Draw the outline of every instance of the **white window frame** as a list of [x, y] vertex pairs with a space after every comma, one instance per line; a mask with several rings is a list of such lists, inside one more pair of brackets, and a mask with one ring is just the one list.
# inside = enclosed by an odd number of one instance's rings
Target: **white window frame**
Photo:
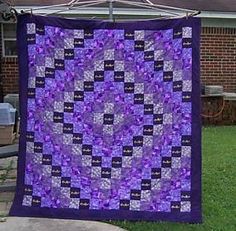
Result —
[[11, 58], [17, 57], [17, 55], [6, 55], [5, 52], [5, 41], [17, 41], [17, 40], [16, 36], [15, 38], [4, 38], [4, 34], [3, 25], [8, 24], [15, 24], [17, 23], [9, 22], [1, 22], [1, 32], [2, 48], [2, 57]]

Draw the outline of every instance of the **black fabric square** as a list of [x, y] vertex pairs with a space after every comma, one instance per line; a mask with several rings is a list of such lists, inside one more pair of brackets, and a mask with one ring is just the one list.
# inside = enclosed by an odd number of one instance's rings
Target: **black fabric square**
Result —
[[51, 172], [52, 176], [60, 177], [62, 173], [61, 170], [61, 166], [52, 166], [52, 171]]
[[30, 132], [28, 130], [26, 133], [26, 140], [30, 142], [34, 142], [34, 132]]
[[144, 125], [143, 128], [143, 135], [152, 136], [153, 134], [153, 126], [151, 125]]
[[181, 91], [182, 91], [182, 81], [174, 81], [173, 84], [173, 90], [174, 92]]
[[144, 51], [144, 41], [138, 40], [136, 41], [135, 42], [135, 51]]
[[65, 66], [64, 64], [64, 60], [56, 59], [55, 58], [54, 66], [55, 64], [55, 69], [58, 70], [64, 70]]
[[140, 200], [141, 198], [141, 190], [133, 190], [135, 189], [131, 190], [130, 195], [130, 199], [133, 200]]
[[64, 123], [63, 129], [63, 133], [72, 134], [73, 134], [73, 124], [68, 123]]
[[147, 61], [154, 61], [154, 51], [145, 51], [144, 54], [144, 60]]
[[122, 71], [115, 71], [114, 74], [114, 81], [117, 82], [124, 82], [124, 72]]
[[42, 164], [45, 165], [52, 165], [52, 156], [48, 154], [44, 154], [42, 157]]
[[55, 69], [54, 68], [50, 68], [46, 67], [45, 70], [45, 77], [48, 78], [54, 78], [55, 76]]
[[102, 157], [100, 156], [92, 156], [92, 166], [97, 167], [101, 166], [102, 164]]
[[45, 86], [45, 78], [43, 77], [36, 77], [36, 85], [34, 85], [38, 88], [44, 88]]
[[190, 92], [182, 92], [182, 102], [191, 102], [192, 97], [192, 93]]
[[64, 104], [64, 112], [66, 112], [73, 113], [74, 109], [74, 103], [66, 102]]
[[94, 82], [90, 81], [85, 81], [84, 84], [84, 91], [90, 92], [94, 91]]
[[163, 75], [163, 81], [166, 82], [171, 82], [173, 79], [173, 72], [169, 71], [170, 72], [164, 72]]
[[92, 155], [92, 145], [89, 145], [85, 144], [83, 145], [82, 146], [82, 154], [85, 155]]
[[31, 185], [25, 185], [24, 190], [24, 195], [32, 195], [33, 193], [33, 186]]
[[94, 74], [94, 81], [99, 82], [103, 82], [104, 80], [104, 71], [95, 71]]
[[171, 166], [171, 157], [162, 157], [162, 167], [165, 168], [170, 168]]
[[35, 98], [35, 88], [28, 88], [27, 97], [30, 98]]
[[160, 179], [161, 177], [161, 168], [152, 168], [151, 171], [151, 179]]
[[172, 155], [172, 157], [181, 157], [181, 146], [173, 146], [171, 151]]
[[82, 91], [75, 91], [74, 94], [74, 101], [83, 101], [84, 99], [84, 92]]
[[71, 178], [69, 177], [61, 177], [61, 187], [70, 187], [71, 183]]
[[171, 204], [171, 211], [174, 212], [180, 212], [180, 207], [181, 209], [180, 202], [178, 201], [172, 201]]
[[37, 153], [42, 153], [43, 151], [43, 143], [39, 142], [35, 142], [34, 145], [34, 152]]
[[190, 38], [183, 38], [182, 41], [182, 47], [185, 48], [191, 48], [192, 46], [192, 39]]
[[123, 146], [123, 156], [132, 156], [133, 152], [133, 147], [131, 146]]
[[134, 94], [134, 104], [144, 104], [144, 94]]
[[104, 124], [111, 124], [109, 125], [113, 124], [114, 120], [114, 115], [112, 114], [104, 114], [104, 116], [103, 120]]
[[154, 61], [154, 71], [163, 71], [164, 61], [162, 60], [158, 61]]
[[73, 61], [74, 57], [74, 50], [72, 49], [65, 49], [64, 51], [64, 55], [65, 59], [72, 59]]
[[83, 134], [81, 133], [73, 133], [73, 144], [82, 144], [83, 136]]
[[70, 198], [80, 198], [80, 188], [72, 187], [70, 189]]
[[104, 178], [111, 178], [111, 168], [102, 168], [101, 171], [101, 177]]
[[87, 30], [87, 28], [84, 32], [84, 39], [93, 39], [94, 37], [93, 30]]
[[130, 201], [128, 200], [120, 200], [120, 209], [123, 210], [129, 210], [130, 205]]
[[152, 115], [153, 113], [153, 104], [145, 104], [144, 107], [144, 114], [147, 115]]
[[36, 30], [36, 34], [41, 35], [45, 35], [45, 30], [44, 26], [37, 25]]
[[113, 71], [114, 69], [114, 60], [105, 60], [104, 63], [104, 70], [106, 71], [110, 71], [108, 70]]
[[124, 92], [127, 93], [134, 93], [134, 83], [124, 83]]
[[112, 167], [115, 168], [121, 168], [122, 166], [122, 158], [120, 157], [112, 157]]
[[173, 38], [176, 39], [181, 39], [182, 37], [182, 28], [176, 28], [175, 30], [174, 28], [173, 34]]
[[35, 207], [40, 207], [41, 205], [41, 197], [37, 196], [32, 196], [32, 206]]
[[181, 191], [181, 201], [190, 201], [191, 199], [191, 192], [189, 191]]
[[183, 135], [181, 141], [182, 146], [191, 146], [192, 142], [192, 139], [190, 135]]
[[126, 40], [134, 40], [134, 31], [132, 30], [125, 30], [124, 37]]
[[151, 179], [142, 179], [141, 184], [141, 189], [144, 190], [151, 190]]
[[34, 34], [27, 34], [27, 43], [30, 44], [35, 44], [36, 40], [36, 35]]
[[63, 123], [64, 121], [64, 113], [58, 112], [54, 112], [53, 117], [53, 122], [58, 123]]
[[163, 114], [154, 114], [153, 119], [153, 124], [156, 125], [163, 124]]
[[90, 203], [89, 199], [80, 199], [79, 208], [80, 209], [89, 209]]
[[84, 39], [75, 38], [74, 41], [74, 47], [77, 48], [84, 48]]
[[141, 146], [139, 147], [143, 146], [143, 136], [134, 136], [133, 139], [133, 146]]

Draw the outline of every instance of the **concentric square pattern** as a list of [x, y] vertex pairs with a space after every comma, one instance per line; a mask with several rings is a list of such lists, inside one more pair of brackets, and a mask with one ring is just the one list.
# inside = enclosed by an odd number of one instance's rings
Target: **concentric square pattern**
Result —
[[25, 182], [23, 206], [54, 208], [68, 208], [88, 210], [121, 210], [163, 212], [191, 212], [191, 152], [192, 134], [191, 129], [192, 107], [192, 27], [181, 27], [177, 29], [157, 30], [138, 30], [106, 29], [80, 30], [66, 29], [50, 26], [41, 26], [34, 23], [27, 23], [27, 36], [29, 64], [27, 113], [27, 130]]

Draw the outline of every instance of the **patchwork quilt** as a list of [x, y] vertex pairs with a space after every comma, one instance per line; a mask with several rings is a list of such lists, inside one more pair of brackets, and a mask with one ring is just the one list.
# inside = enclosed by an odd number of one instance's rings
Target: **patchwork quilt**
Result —
[[135, 22], [109, 22], [93, 20], [66, 19], [57, 17], [46, 17], [25, 14], [19, 16], [17, 32], [20, 80], [20, 103], [21, 107], [20, 142], [17, 187], [15, 199], [9, 215], [77, 219], [106, 220], [160, 220], [197, 223], [201, 222], [201, 138], [200, 107], [199, 46], [200, 22], [198, 18], [158, 20]]

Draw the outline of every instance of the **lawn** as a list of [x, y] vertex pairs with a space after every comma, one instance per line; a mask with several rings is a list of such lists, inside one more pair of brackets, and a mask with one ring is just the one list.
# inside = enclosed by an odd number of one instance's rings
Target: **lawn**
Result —
[[114, 222], [112, 223], [130, 231], [193, 231], [236, 231], [236, 126], [226, 127], [209, 127], [203, 128], [202, 141], [202, 148], [203, 170], [202, 178], [203, 194], [203, 224], [186, 224], [163, 222]]

